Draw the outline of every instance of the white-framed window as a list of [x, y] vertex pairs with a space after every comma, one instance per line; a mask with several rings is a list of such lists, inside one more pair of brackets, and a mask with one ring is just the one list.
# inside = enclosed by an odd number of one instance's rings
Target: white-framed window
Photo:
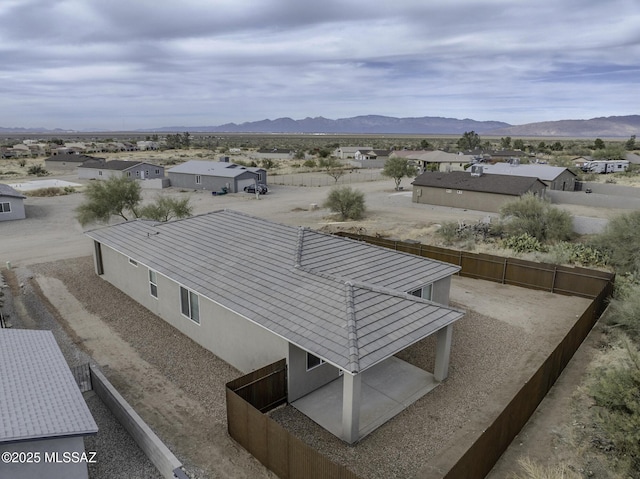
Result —
[[156, 169], [155, 172], [156, 175], [159, 175], [160, 174], [160, 170], [158, 169]]
[[452, 193], [452, 191], [453, 190], [449, 189], [444, 190], [447, 192], [445, 193]]
[[322, 359], [312, 354], [307, 352], [306, 355], [306, 363], [307, 363], [306, 367], [307, 371], [308, 371], [317, 367], [325, 363], [326, 362]]
[[181, 311], [183, 315], [189, 318], [195, 322], [199, 324], [200, 323], [199, 316], [199, 299], [198, 295], [194, 292], [187, 289], [183, 287], [180, 287], [180, 291]]
[[128, 259], [128, 260], [130, 264], [136, 267], [138, 266], [138, 262], [131, 258]]
[[457, 190], [456, 194], [457, 192], [457, 194], [461, 194], [464, 192], [461, 190]]
[[196, 175], [195, 178], [195, 183], [197, 184], [201, 184], [201, 175]]
[[98, 176], [103, 176], [103, 174], [102, 170], [99, 170], [98, 172]]
[[11, 211], [11, 204], [8, 202], [2, 202], [4, 203], [0, 203], [0, 213], [10, 213]]
[[136, 171], [136, 177], [139, 177], [140, 175], [140, 171]]
[[127, 172], [127, 177], [131, 177], [131, 172]]
[[149, 175], [149, 170], [145, 170], [145, 177], [148, 177]]
[[157, 274], [156, 272], [150, 269], [149, 270], [149, 277], [150, 293], [154, 298], [158, 298]]
[[422, 287], [411, 291], [410, 290], [408, 294], [418, 297], [423, 299], [432, 300], [432, 284], [428, 284], [428, 285]]

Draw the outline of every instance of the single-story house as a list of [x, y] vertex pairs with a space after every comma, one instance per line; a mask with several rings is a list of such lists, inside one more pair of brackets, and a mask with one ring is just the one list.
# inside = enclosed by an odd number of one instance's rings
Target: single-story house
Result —
[[[139, 219], [86, 232], [94, 241], [95, 272], [198, 343], [244, 373], [285, 358], [287, 362], [288, 402], [349, 444], [355, 442], [418, 399], [447, 377], [453, 325], [465, 313], [448, 306], [451, 276], [461, 269], [453, 265], [299, 227], [287, 226], [226, 209], [164, 224]], [[437, 336], [435, 367], [432, 374], [395, 358], [394, 354], [431, 335]]]
[[78, 177], [81, 179], [108, 179], [112, 177], [127, 177], [133, 179], [145, 180], [159, 178], [164, 178], [164, 167], [143, 162], [122, 160], [112, 160], [110, 161], [98, 160], [87, 161], [78, 167]]
[[264, 148], [261, 148], [251, 155], [253, 157], [257, 159], [292, 159], [296, 153], [295, 149]]
[[391, 151], [387, 150], [362, 149], [357, 151], [354, 155], [354, 159], [349, 161], [350, 165], [360, 168], [383, 168], [390, 155]]
[[98, 461], [100, 457], [93, 457], [93, 452], [85, 452], [84, 437], [98, 433], [98, 428], [51, 331], [11, 329], [0, 329], [0, 455], [11, 458], [14, 454], [24, 460], [0, 462], [0, 477], [15, 479], [88, 479], [88, 460]]
[[361, 151], [368, 151], [374, 148], [371, 146], [346, 146], [344, 147], [340, 147], [335, 150], [334, 151], [333, 155], [340, 159], [351, 159], [355, 158], [356, 152]]
[[491, 174], [483, 174], [479, 168], [473, 168], [473, 172], [453, 171], [448, 173], [436, 172], [426, 172], [417, 177], [413, 183], [412, 201], [417, 203], [444, 206], [491, 212], [497, 212], [504, 203], [511, 201], [527, 193], [533, 194], [540, 197], [544, 197], [547, 185], [537, 178]]
[[10, 186], [5, 184], [0, 184], [0, 222], [4, 221], [22, 219], [26, 217], [24, 202], [25, 196], [20, 193]]
[[464, 171], [465, 166], [469, 165], [469, 158], [464, 155], [445, 152], [440, 150], [431, 151], [419, 150], [415, 151], [411, 150], [400, 150], [392, 152], [391, 158], [396, 157], [405, 158], [409, 160], [413, 160], [418, 166], [421, 172], [428, 171], [438, 171], [442, 172], [455, 171]]
[[221, 162], [192, 160], [169, 169], [167, 173], [173, 187], [208, 190], [209, 191], [220, 191], [225, 187], [229, 193], [243, 192], [244, 187], [258, 183], [267, 184], [267, 172], [264, 168], [248, 167], [225, 161]]
[[97, 161], [101, 160], [104, 161], [104, 159], [86, 155], [73, 153], [56, 153], [44, 160], [45, 168], [50, 171], [74, 171], [86, 161]]
[[575, 191], [577, 175], [567, 168], [542, 164], [520, 164], [519, 162], [505, 163], [499, 163], [482, 165], [482, 171], [486, 174], [494, 174], [537, 178], [544, 182], [549, 190], [570, 191]]

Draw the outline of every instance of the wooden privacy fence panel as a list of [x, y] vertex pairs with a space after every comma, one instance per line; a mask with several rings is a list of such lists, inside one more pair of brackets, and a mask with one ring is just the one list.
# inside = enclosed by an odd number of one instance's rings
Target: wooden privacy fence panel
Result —
[[229, 435], [281, 479], [360, 479], [356, 475], [343, 466], [336, 464], [291, 434], [264, 413], [281, 403], [280, 398], [286, 399], [286, 362], [284, 359], [227, 383], [226, 391], [228, 429]]
[[404, 252], [457, 265], [461, 267], [459, 275], [468, 277], [568, 295], [572, 295], [594, 299], [610, 280], [612, 273], [577, 267], [561, 266], [493, 255], [453, 250], [414, 242], [400, 241], [352, 233], [338, 232], [337, 235]]

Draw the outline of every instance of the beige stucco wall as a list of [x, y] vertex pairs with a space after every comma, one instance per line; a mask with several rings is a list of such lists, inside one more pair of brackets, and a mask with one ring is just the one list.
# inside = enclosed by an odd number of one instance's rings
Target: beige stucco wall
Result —
[[180, 284], [158, 273], [157, 276], [158, 298], [151, 297], [148, 275], [149, 268], [140, 262], [137, 267], [129, 263], [127, 257], [102, 244], [102, 252], [104, 273], [101, 277], [109, 282], [202, 346], [241, 371], [246, 373], [286, 357], [288, 353], [288, 343], [283, 339], [234, 312], [207, 298], [199, 295], [200, 324], [181, 314], [180, 299]]

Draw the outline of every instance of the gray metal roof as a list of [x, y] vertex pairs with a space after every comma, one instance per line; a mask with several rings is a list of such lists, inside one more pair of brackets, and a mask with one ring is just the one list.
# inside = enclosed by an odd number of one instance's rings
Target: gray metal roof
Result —
[[25, 199], [27, 197], [26, 196], [22, 194], [9, 185], [0, 183], [0, 197], [4, 196], [5, 197], [12, 197]]
[[99, 430], [58, 346], [51, 331], [8, 329], [0, 329], [0, 443], [35, 439], [94, 434]]
[[538, 182], [543, 188], [547, 186], [537, 178], [490, 174], [491, 175], [483, 174], [480, 176], [472, 176], [470, 172], [462, 171], [454, 171], [450, 172], [426, 172], [418, 176], [411, 185], [438, 188], [491, 193], [515, 196], [520, 196], [531, 190]]
[[536, 164], [512, 164], [502, 162], [504, 163], [486, 164], [482, 164], [483, 169], [483, 173], [538, 178], [542, 180], [549, 181], [555, 180], [558, 176], [568, 170], [572, 175], [577, 176], [572, 172], [564, 167]]
[[88, 236], [224, 306], [317, 356], [349, 372], [358, 373], [461, 318], [462, 312], [405, 293], [451, 275], [460, 270], [457, 266], [314, 231], [275, 223], [260, 218], [225, 210], [170, 222], [157, 224], [147, 221], [133, 221], [86, 232]]
[[259, 168], [247, 167], [228, 162], [201, 161], [199, 160], [191, 160], [174, 167], [167, 171], [170, 173], [182, 173], [209, 176], [227, 177], [232, 178], [238, 176], [243, 173], [248, 171], [256, 173], [263, 170]]

